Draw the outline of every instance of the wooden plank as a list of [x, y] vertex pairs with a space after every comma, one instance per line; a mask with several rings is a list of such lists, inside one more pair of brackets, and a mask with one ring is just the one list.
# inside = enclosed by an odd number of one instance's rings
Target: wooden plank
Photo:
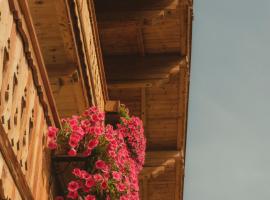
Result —
[[[43, 131], [39, 131], [39, 134], [35, 136], [41, 139], [37, 140], [36, 144], [32, 144], [36, 146], [34, 146], [34, 150], [35, 150], [32, 155], [33, 157], [32, 169], [30, 170], [32, 175], [30, 178], [30, 182], [33, 193], [34, 196], [35, 194], [38, 189], [36, 186], [37, 181], [39, 180], [38, 178], [40, 175], [40, 170], [42, 170], [42, 156], [43, 158], [42, 151], [43, 147], [42, 146], [42, 139]], [[40, 130], [44, 130], [44, 123], [41, 123], [40, 125], [36, 127], [38, 131], [38, 127]], [[43, 184], [42, 185], [43, 187]]]
[[119, 112], [120, 110], [120, 101], [115, 101], [109, 100], [111, 101], [106, 101], [105, 106], [105, 112]]
[[12, 177], [23, 200], [34, 200], [32, 193], [26, 181], [20, 166], [14, 153], [12, 149], [12, 147], [7, 136], [7, 134], [4, 129], [2, 125], [0, 125], [0, 150], [5, 161], [8, 167]]
[[177, 141], [178, 141], [177, 145], [177, 149], [179, 150], [186, 147], [184, 147], [185, 143], [185, 139], [187, 122], [187, 116], [188, 102], [189, 82], [189, 67], [187, 62], [183, 62], [180, 70], [179, 77], [179, 90], [178, 95], [180, 104], [179, 102], [179, 104], [178, 111], [180, 116], [182, 116], [183, 117], [179, 118], [178, 125], [179, 126], [178, 129], [179, 130], [178, 137]]
[[29, 133], [28, 138], [29, 136], [29, 147], [27, 161], [29, 163], [28, 165], [27, 178], [32, 189], [33, 188], [34, 190], [34, 181], [33, 177], [35, 176], [36, 164], [36, 162], [40, 162], [40, 159], [42, 159], [36, 156], [37, 152], [41, 146], [37, 144], [41, 142], [41, 136], [43, 128], [43, 127], [40, 125], [44, 123], [42, 117], [43, 114], [42, 111], [39, 106], [38, 99], [35, 99], [34, 97], [34, 101], [31, 103], [35, 103], [34, 106], [34, 111], [35, 117], [33, 120], [33, 126], [32, 128], [28, 127]]
[[[17, 15], [17, 16], [14, 17], [17, 21], [16, 21], [19, 32], [25, 44], [24, 49], [24, 50], [28, 52], [28, 60], [30, 56], [31, 58], [31, 53], [29, 53], [33, 50], [37, 64], [32, 66], [39, 72], [42, 82], [41, 87], [46, 93], [45, 97], [48, 102], [50, 111], [51, 111], [53, 119], [53, 121], [59, 128], [61, 125], [60, 120], [57, 111], [54, 99], [51, 90], [50, 85], [48, 80], [48, 76], [46, 71], [45, 66], [40, 48], [38, 41], [33, 24], [29, 9], [28, 4], [26, 0], [20, 0], [17, 2], [13, 1], [15, 0], [10, 0], [10, 8], [14, 15]], [[23, 19], [19, 18], [22, 16], [18, 16], [19, 12], [22, 12], [23, 18]], [[33, 49], [27, 49], [27, 47]], [[34, 74], [34, 76], [39, 76], [35, 74]], [[33, 59], [31, 63], [33, 64]], [[48, 108], [44, 109], [47, 110]], [[44, 104], [46, 103], [45, 101]]]

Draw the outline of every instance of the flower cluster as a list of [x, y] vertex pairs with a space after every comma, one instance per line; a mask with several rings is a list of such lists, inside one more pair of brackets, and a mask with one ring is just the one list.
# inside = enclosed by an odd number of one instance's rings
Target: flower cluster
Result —
[[122, 133], [124, 137], [125, 141], [130, 152], [131, 157], [135, 160], [138, 173], [142, 168], [145, 160], [145, 156], [146, 140], [144, 136], [144, 130], [142, 121], [137, 117], [125, 118], [121, 117], [121, 122], [122, 123], [118, 124], [118, 131]]
[[[79, 154], [83, 154], [86, 158], [86, 168], [74, 168], [72, 172], [74, 178], [67, 184], [67, 199], [102, 200], [139, 200], [138, 174], [142, 166], [144, 159], [145, 142], [142, 123], [138, 118], [133, 117], [129, 119], [122, 119], [120, 123], [115, 131], [111, 125], [104, 126], [104, 113], [100, 112], [96, 107], [91, 107], [80, 116], [75, 116], [62, 120], [62, 129], [60, 130], [54, 127], [49, 127], [48, 132], [48, 147], [62, 153], [72, 156]], [[64, 199], [63, 195], [55, 198], [59, 200]]]

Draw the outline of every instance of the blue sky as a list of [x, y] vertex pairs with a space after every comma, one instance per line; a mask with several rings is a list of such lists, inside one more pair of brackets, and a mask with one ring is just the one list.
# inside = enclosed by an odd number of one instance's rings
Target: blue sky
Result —
[[189, 117], [184, 200], [270, 200], [270, 194], [270, 83], [270, 0], [194, 0], [193, 44], [189, 112]]

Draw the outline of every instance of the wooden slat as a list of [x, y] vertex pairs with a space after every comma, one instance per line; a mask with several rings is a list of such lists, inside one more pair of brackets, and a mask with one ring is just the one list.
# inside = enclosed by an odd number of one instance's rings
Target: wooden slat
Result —
[[26, 181], [20, 166], [14, 153], [12, 149], [12, 147], [8, 139], [7, 134], [4, 129], [2, 125], [0, 125], [0, 149], [3, 157], [8, 167], [14, 181], [18, 189], [23, 200], [34, 200], [32, 193]]

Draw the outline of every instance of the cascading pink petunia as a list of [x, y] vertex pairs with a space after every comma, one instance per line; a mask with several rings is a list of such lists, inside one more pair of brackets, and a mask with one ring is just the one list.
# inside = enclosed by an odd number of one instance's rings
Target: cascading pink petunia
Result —
[[[146, 141], [145, 140], [142, 121], [138, 117], [125, 118], [121, 118], [120, 122], [115, 130], [111, 125], [104, 125], [104, 121], [105, 115], [95, 107], [91, 107], [84, 112], [81, 116], [74, 116], [62, 120], [62, 129], [59, 130], [54, 127], [49, 127], [48, 132], [48, 147], [59, 152], [73, 156], [80, 154], [84, 155], [89, 162], [85, 168], [74, 168], [72, 172], [73, 178], [67, 185], [67, 199], [78, 199], [93, 200], [97, 199], [112, 200], [139, 200], [139, 190], [138, 175], [144, 163]], [[54, 199], [64, 199], [64, 197], [58, 196]]]

